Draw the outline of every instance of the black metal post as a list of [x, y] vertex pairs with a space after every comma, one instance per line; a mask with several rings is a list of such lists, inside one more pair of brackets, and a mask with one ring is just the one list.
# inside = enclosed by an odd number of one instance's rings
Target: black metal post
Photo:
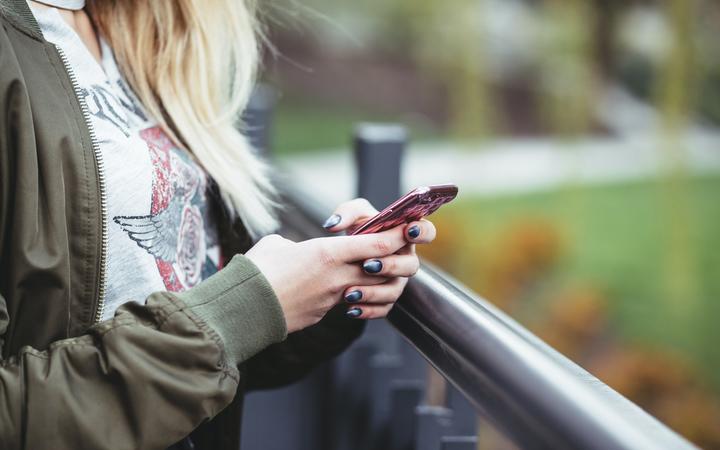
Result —
[[379, 210], [391, 203], [400, 195], [401, 175], [401, 164], [404, 151], [407, 141], [407, 132], [403, 126], [390, 124], [374, 124], [366, 123], [357, 125], [355, 131], [354, 144], [357, 169], [357, 191], [359, 196], [367, 199]]
[[441, 450], [442, 438], [451, 431], [453, 413], [450, 409], [436, 406], [419, 406], [416, 410], [415, 450]]
[[450, 436], [441, 438], [441, 450], [477, 450], [478, 440], [476, 436]]
[[391, 430], [390, 443], [390, 448], [394, 450], [413, 450], [414, 436], [416, 425], [415, 408], [421, 403], [424, 392], [424, 383], [417, 381], [396, 381], [392, 383], [390, 398], [390, 412], [389, 425]]
[[269, 159], [272, 155], [272, 143], [271, 136], [273, 121], [273, 114], [277, 96], [275, 90], [269, 86], [264, 84], [258, 84], [253, 91], [241, 119], [240, 128], [247, 137], [255, 149], [262, 155]]
[[[407, 132], [403, 126], [390, 124], [378, 124], [364, 123], [356, 126], [354, 140], [354, 148], [357, 178], [357, 190], [358, 196], [365, 198], [379, 210], [390, 204], [400, 195], [401, 175], [401, 163], [407, 141]], [[367, 331], [362, 340], [373, 342], [381, 352], [393, 355], [397, 355], [400, 341], [398, 336], [385, 321], [369, 322]]]

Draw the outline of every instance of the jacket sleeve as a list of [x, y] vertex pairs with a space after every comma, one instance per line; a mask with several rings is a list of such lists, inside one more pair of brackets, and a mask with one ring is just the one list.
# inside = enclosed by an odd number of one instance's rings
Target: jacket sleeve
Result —
[[319, 364], [337, 356], [362, 334], [366, 321], [348, 318], [344, 314], [346, 309], [346, 305], [337, 305], [318, 323], [303, 330], [289, 334], [284, 341], [272, 345], [248, 360], [245, 367], [247, 390], [275, 388], [297, 381]]
[[[268, 312], [257, 306], [259, 296], [268, 288], [252, 264], [240, 257], [225, 269], [181, 296], [163, 292], [152, 294], [143, 305], [131, 301], [119, 308], [114, 318], [93, 326], [85, 335], [52, 343], [45, 352], [26, 347], [0, 364], [0, 448], [5, 450], [50, 448], [54, 450], [77, 449], [164, 449], [183, 438], [202, 422], [213, 417], [233, 400], [239, 381], [235, 361], [229, 354], [249, 356], [285, 337], [284, 318], [272, 316], [277, 305], [266, 301]], [[232, 304], [236, 309], [230, 313], [255, 317], [271, 315], [272, 326], [245, 329], [245, 339], [239, 348], [227, 351], [220, 332], [201, 318], [212, 304]], [[4, 335], [8, 322], [6, 303], [0, 296], [0, 331]]]

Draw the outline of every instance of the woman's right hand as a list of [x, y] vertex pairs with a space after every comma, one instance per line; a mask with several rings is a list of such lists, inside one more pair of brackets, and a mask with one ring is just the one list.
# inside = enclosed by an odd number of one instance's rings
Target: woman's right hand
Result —
[[[342, 236], [319, 238], [296, 243], [277, 235], [270, 235], [261, 239], [245, 254], [260, 270], [273, 288], [279, 300], [285, 316], [288, 332], [297, 331], [317, 323], [342, 297], [344, 290], [350, 286], [367, 286], [385, 283], [389, 278], [365, 273], [362, 268], [362, 261], [392, 255], [407, 244], [404, 234], [405, 225], [379, 233], [351, 236]], [[389, 276], [412, 276], [417, 270], [416, 257], [407, 256], [406, 264], [399, 262]]]

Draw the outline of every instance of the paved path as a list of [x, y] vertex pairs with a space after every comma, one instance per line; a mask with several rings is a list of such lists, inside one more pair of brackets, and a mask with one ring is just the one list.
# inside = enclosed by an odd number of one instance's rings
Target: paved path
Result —
[[[598, 184], [654, 177], [663, 172], [666, 151], [659, 137], [634, 134], [621, 138], [596, 138], [571, 142], [548, 139], [513, 139], [484, 142], [480, 144], [423, 143], [413, 145], [407, 150], [401, 184], [408, 189], [416, 186], [449, 182], [457, 183], [464, 195], [493, 196], [558, 188], [569, 183]], [[283, 159], [280, 163], [311, 191], [321, 193], [331, 205], [353, 197], [356, 184], [352, 152], [348, 149]], [[720, 131], [697, 130], [690, 131], [683, 139], [684, 152], [680, 164], [693, 174], [720, 173]]]

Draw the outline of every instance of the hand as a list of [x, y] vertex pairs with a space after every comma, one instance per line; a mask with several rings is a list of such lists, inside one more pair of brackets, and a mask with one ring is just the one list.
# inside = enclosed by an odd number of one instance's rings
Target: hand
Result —
[[[363, 285], [359, 283], [346, 288], [343, 295], [346, 302], [353, 305], [348, 311], [348, 316], [367, 319], [385, 317], [392, 308], [406, 286], [409, 277], [415, 274], [419, 267], [419, 261], [415, 251], [415, 244], [424, 244], [432, 242], [436, 235], [436, 230], [432, 222], [424, 219], [401, 226], [407, 244], [392, 255], [364, 260], [363, 267], [371, 269], [381, 268], [373, 276], [386, 278], [382, 283]], [[366, 199], [358, 198], [339, 205], [332, 216], [325, 223], [325, 228], [334, 232], [344, 231], [351, 233], [378, 212]]]
[[[276, 293], [284, 313], [288, 332], [300, 330], [316, 323], [339, 301], [349, 286], [361, 286], [365, 289], [385, 283], [389, 277], [410, 276], [417, 270], [417, 264], [402, 258], [417, 259], [392, 255], [407, 245], [403, 225], [394, 229], [379, 233], [356, 236], [342, 236], [313, 239], [297, 243], [276, 235], [265, 236], [245, 254], [262, 272]], [[372, 259], [386, 261], [387, 267], [378, 273], [368, 274], [359, 262]]]

